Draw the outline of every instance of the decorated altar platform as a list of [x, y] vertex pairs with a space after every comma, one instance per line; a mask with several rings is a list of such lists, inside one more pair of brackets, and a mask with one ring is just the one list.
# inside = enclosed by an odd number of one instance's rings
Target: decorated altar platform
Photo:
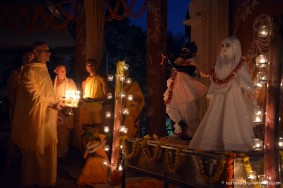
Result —
[[126, 138], [123, 141], [123, 157], [125, 164], [126, 172], [134, 172], [162, 180], [165, 188], [170, 184], [176, 185], [182, 187], [235, 187], [260, 187], [260, 183], [257, 177], [261, 174], [264, 174], [263, 165], [263, 151], [255, 151], [246, 153], [232, 152], [205, 152], [188, 149], [188, 141], [162, 140], [139, 139], [133, 140]]

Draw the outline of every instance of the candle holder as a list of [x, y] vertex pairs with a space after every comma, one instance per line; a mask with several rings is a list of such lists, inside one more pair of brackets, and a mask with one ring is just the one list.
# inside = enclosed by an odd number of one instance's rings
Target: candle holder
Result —
[[262, 151], [263, 149], [263, 141], [261, 139], [255, 138], [252, 143], [252, 146], [255, 151]]
[[80, 92], [78, 91], [66, 91], [66, 92], [65, 96], [61, 97], [61, 102], [62, 102], [64, 106], [73, 108], [77, 108], [78, 106], [79, 101], [80, 97]]
[[265, 55], [259, 55], [256, 59], [256, 67], [259, 68], [263, 68], [267, 67], [268, 63], [268, 61]]
[[279, 145], [279, 149], [282, 150], [283, 150], [283, 138], [281, 136], [279, 139], [279, 143], [278, 143]]

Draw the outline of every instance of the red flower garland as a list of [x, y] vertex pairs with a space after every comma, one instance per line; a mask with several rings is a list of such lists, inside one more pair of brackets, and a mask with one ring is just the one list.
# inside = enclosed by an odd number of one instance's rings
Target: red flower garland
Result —
[[231, 81], [234, 77], [237, 72], [241, 67], [244, 63], [244, 60], [243, 57], [234, 69], [226, 78], [221, 80], [217, 78], [216, 74], [215, 73], [215, 68], [214, 65], [211, 71], [212, 79], [212, 81], [215, 83], [219, 85], [222, 85], [227, 83]]
[[169, 92], [167, 100], [165, 101], [165, 105], [167, 105], [171, 102], [173, 93], [174, 84], [177, 73], [177, 71], [173, 70], [172, 71], [171, 76], [172, 82], [170, 84], [169, 88]]
[[236, 156], [236, 154], [232, 152], [228, 152], [226, 155], [226, 177], [225, 188], [231, 188], [233, 187], [233, 183], [232, 180], [233, 182], [234, 168], [233, 163], [234, 159]]

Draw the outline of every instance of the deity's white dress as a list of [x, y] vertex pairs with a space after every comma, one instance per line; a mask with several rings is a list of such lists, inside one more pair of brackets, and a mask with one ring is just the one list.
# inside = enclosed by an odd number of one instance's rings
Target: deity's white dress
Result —
[[[166, 111], [171, 120], [173, 120], [176, 124], [174, 125], [175, 133], [180, 133], [182, 130], [175, 130], [180, 129], [177, 123], [183, 120], [188, 126], [186, 135], [192, 136], [198, 128], [198, 110], [196, 100], [205, 94], [207, 88], [195, 78], [183, 72], [179, 72], [175, 70], [172, 70], [172, 75], [167, 81], [167, 89], [164, 94], [164, 100], [166, 104]], [[195, 59], [191, 58], [184, 60], [185, 63], [190, 64], [196, 66]], [[170, 102], [167, 102], [169, 98]], [[179, 62], [175, 64], [180, 64]]]
[[214, 75], [220, 80], [221, 78], [223, 82], [218, 82], [211, 77], [211, 84], [207, 93], [207, 97], [209, 100], [209, 107], [199, 127], [190, 143], [189, 148], [194, 149], [198, 148], [204, 151], [248, 151], [252, 150], [252, 143], [254, 136], [252, 118], [254, 110], [255, 101], [244, 96], [244, 92], [254, 94], [254, 88], [253, 83], [248, 72], [248, 69], [241, 56], [241, 48], [238, 39], [234, 38], [225, 39], [231, 42], [235, 53], [236, 53], [234, 61], [225, 62], [224, 57], [220, 54], [214, 68]]

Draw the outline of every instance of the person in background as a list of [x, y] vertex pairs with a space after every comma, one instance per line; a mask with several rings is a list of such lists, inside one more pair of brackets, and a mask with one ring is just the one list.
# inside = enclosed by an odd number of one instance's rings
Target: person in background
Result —
[[199, 119], [197, 100], [204, 95], [207, 89], [197, 78], [198, 72], [197, 68], [197, 64], [195, 58], [197, 51], [197, 45], [193, 42], [189, 42], [183, 46], [179, 55], [176, 59], [162, 55], [162, 59], [161, 66], [165, 63], [169, 64], [171, 68], [171, 77], [167, 81], [167, 89], [164, 94], [164, 99], [166, 107], [166, 111], [171, 120], [174, 122], [174, 135], [172, 136], [177, 136], [177, 139], [187, 140], [191, 139], [198, 127]]
[[[66, 154], [68, 150], [69, 144], [69, 140], [70, 130], [74, 128], [74, 116], [63, 113], [63, 110], [58, 112], [58, 117], [59, 121], [57, 121], [57, 128], [58, 146], [57, 144], [58, 151], [58, 155], [59, 159], [65, 157]], [[62, 100], [62, 97], [65, 97], [68, 92], [75, 92], [77, 89], [76, 85], [72, 79], [67, 77], [66, 74], [66, 66], [63, 64], [58, 63], [55, 67], [54, 71], [56, 75], [53, 82], [56, 99], [58, 101]]]
[[[123, 108], [127, 108], [129, 112], [129, 114], [124, 116], [124, 118], [122, 124], [127, 128], [128, 128], [127, 134], [129, 138], [135, 138], [139, 137], [140, 129], [140, 115], [144, 106], [145, 102], [144, 101], [144, 96], [140, 87], [137, 81], [133, 81], [130, 83], [126, 83], [125, 86], [124, 90], [126, 94], [128, 97], [123, 104]], [[125, 77], [127, 78], [129, 77], [129, 73], [127, 70], [125, 73]], [[129, 96], [133, 96], [131, 100], [129, 100]]]
[[83, 98], [79, 109], [79, 117], [78, 126], [75, 126], [75, 146], [83, 152], [84, 150], [82, 143], [82, 136], [84, 132], [83, 128], [82, 128], [84, 124], [100, 125], [103, 123], [102, 118], [102, 110], [103, 106], [102, 103], [107, 100], [107, 94], [110, 90], [107, 84], [106, 80], [102, 75], [98, 73], [98, 64], [95, 59], [88, 59], [86, 62], [86, 70], [89, 75], [82, 83]]
[[109, 159], [107, 154], [104, 148], [105, 148], [106, 141], [105, 139], [105, 135], [100, 133], [100, 127], [96, 125], [86, 125], [85, 123], [84, 127], [85, 131], [85, 134], [83, 134], [83, 142], [85, 146], [84, 159], [86, 160], [84, 166], [78, 179], [76, 183], [78, 186], [82, 187], [88, 184], [104, 184], [108, 182], [107, 168], [109, 168], [104, 164], [109, 164]]
[[[12, 130], [13, 121], [14, 117], [14, 112], [16, 101], [16, 96], [18, 91], [19, 83], [19, 77], [22, 70], [24, 66], [31, 62], [34, 58], [34, 55], [32, 51], [31, 50], [29, 51], [25, 51], [22, 56], [22, 63], [21, 67], [13, 71], [10, 75], [7, 82], [8, 90], [9, 110], [10, 130]], [[10, 164], [14, 153], [16, 148], [14, 143], [10, 136], [9, 141], [7, 151], [5, 166], [7, 172], [8, 171], [10, 170]]]
[[211, 83], [207, 93], [207, 97], [209, 101], [209, 107], [199, 127], [189, 145], [189, 148], [194, 149], [200, 149], [203, 151], [252, 151], [252, 146], [251, 144], [255, 136], [254, 136], [252, 119], [254, 111], [254, 105], [256, 105], [255, 88], [249, 73], [245, 60], [242, 56], [241, 45], [239, 40], [235, 36], [231, 36], [222, 40], [222, 48], [215, 65], [213, 66], [209, 75]]
[[12, 138], [14, 142], [21, 150], [22, 178], [22, 183], [23, 187], [35, 186], [50, 187], [54, 186], [56, 182], [57, 172], [57, 114], [58, 110], [62, 110], [62, 106], [60, 102], [56, 100], [52, 82], [46, 65], [50, 57], [50, 53], [48, 44], [44, 42], [39, 41], [33, 43], [32, 47], [35, 58], [32, 63], [30, 63], [23, 68], [20, 77], [20, 82], [16, 102], [12, 132]]

